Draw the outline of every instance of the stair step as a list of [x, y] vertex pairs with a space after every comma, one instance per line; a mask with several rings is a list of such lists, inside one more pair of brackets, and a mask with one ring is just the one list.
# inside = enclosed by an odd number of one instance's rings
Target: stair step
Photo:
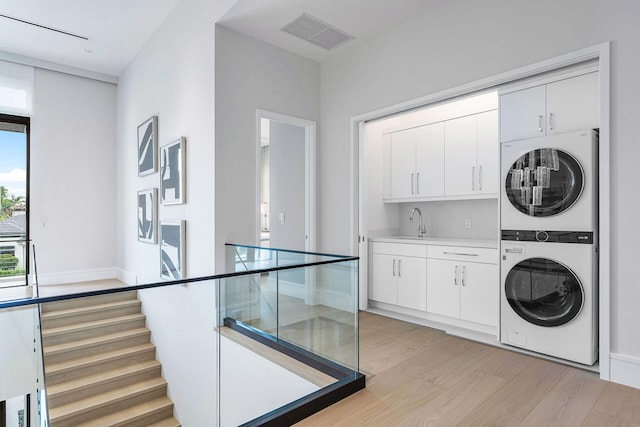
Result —
[[42, 325], [43, 329], [55, 328], [67, 325], [80, 323], [107, 318], [111, 318], [129, 314], [140, 313], [141, 302], [136, 299], [129, 299], [131, 300], [117, 301], [94, 305], [70, 308], [42, 313]]
[[53, 364], [46, 364], [46, 376], [47, 386], [53, 385], [68, 381], [88, 375], [94, 375], [100, 372], [119, 368], [134, 363], [155, 359], [155, 346], [150, 343], [146, 343], [126, 348], [98, 354]]
[[150, 329], [143, 327], [124, 331], [106, 335], [101, 335], [80, 340], [51, 345], [44, 348], [44, 355], [45, 359], [48, 364], [55, 364], [66, 360], [88, 356], [94, 354], [108, 352], [116, 349], [150, 342]]
[[155, 378], [103, 393], [54, 408], [49, 410], [50, 425], [58, 427], [76, 426], [83, 422], [95, 420], [124, 410], [137, 405], [166, 396], [167, 383], [162, 377]]
[[172, 417], [161, 421], [148, 425], [148, 427], [181, 427], [180, 423], [176, 418]]
[[62, 310], [93, 305], [98, 305], [110, 302], [137, 299], [137, 291], [125, 291], [87, 297], [77, 298], [73, 298], [65, 300], [45, 303], [41, 304], [42, 313], [47, 313], [53, 311]]
[[142, 327], [145, 326], [145, 321], [146, 317], [142, 313], [138, 313], [107, 319], [102, 319], [83, 323], [75, 325], [69, 325], [43, 330], [43, 342], [45, 347], [71, 341], [80, 340], [101, 335], [105, 335], [129, 329]]
[[154, 359], [137, 363], [133, 363], [117, 369], [101, 372], [93, 375], [85, 376], [57, 384], [47, 386], [47, 399], [51, 408], [64, 405], [88, 396], [105, 392], [153, 378], [161, 376], [161, 363]]
[[[140, 404], [125, 409], [87, 422], [74, 424], [75, 427], [149, 427], [159, 422], [163, 422], [168, 419], [173, 419], [173, 403], [168, 397], [163, 397]], [[167, 424], [166, 426], [174, 425], [181, 426], [178, 422], [177, 424]]]

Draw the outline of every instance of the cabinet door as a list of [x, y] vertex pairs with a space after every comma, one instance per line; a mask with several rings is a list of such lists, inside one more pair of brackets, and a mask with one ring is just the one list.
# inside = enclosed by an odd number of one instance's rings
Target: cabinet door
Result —
[[460, 311], [460, 278], [459, 280], [460, 267], [458, 262], [445, 260], [427, 259], [427, 312], [458, 318]]
[[500, 141], [503, 142], [536, 137], [545, 135], [545, 108], [546, 90], [544, 85], [531, 88], [506, 94], [500, 96], [499, 106], [500, 116]]
[[414, 186], [415, 172], [415, 137], [416, 133], [415, 129], [410, 129], [391, 133], [390, 147], [391, 159], [390, 164], [391, 198], [393, 199], [413, 197], [415, 190]]
[[597, 72], [555, 82], [547, 85], [547, 135], [595, 128], [599, 128], [599, 80]]
[[445, 159], [444, 150], [444, 123], [441, 122], [425, 126], [422, 126], [416, 129], [416, 196], [423, 197], [444, 196], [444, 163]]
[[497, 194], [499, 191], [499, 173], [500, 169], [499, 158], [498, 119], [498, 111], [494, 110], [477, 115], [477, 161], [478, 165], [477, 174], [477, 186], [478, 194]]
[[377, 301], [397, 305], [397, 279], [393, 263], [397, 263], [396, 257], [390, 255], [376, 254], [372, 254], [372, 276], [371, 299]]
[[460, 299], [460, 316], [462, 319], [497, 327], [498, 313], [499, 289], [498, 266], [494, 264], [468, 263], [462, 263], [460, 285], [461, 290]]
[[401, 306], [417, 310], [426, 311], [427, 299], [426, 292], [427, 279], [426, 275], [427, 271], [426, 258], [400, 257], [398, 263], [397, 303]]
[[477, 141], [477, 117], [474, 115], [447, 121], [445, 123], [445, 196], [451, 196], [470, 195], [475, 194], [477, 186], [476, 183], [476, 166], [477, 160], [476, 155]]

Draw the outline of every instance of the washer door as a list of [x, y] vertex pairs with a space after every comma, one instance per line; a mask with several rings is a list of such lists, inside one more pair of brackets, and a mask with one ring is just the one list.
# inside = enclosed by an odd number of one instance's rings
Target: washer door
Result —
[[505, 280], [505, 295], [512, 309], [523, 319], [538, 326], [551, 327], [562, 325], [568, 323], [578, 315], [581, 310], [584, 299], [584, 291], [578, 278], [569, 268], [555, 261], [544, 258], [529, 258], [515, 265], [509, 272]]
[[507, 198], [516, 209], [529, 216], [544, 217], [559, 214], [569, 209], [579, 198], [584, 185], [584, 174], [580, 165], [573, 156], [561, 150], [550, 148], [543, 148], [531, 151], [517, 159], [507, 174], [505, 185]]

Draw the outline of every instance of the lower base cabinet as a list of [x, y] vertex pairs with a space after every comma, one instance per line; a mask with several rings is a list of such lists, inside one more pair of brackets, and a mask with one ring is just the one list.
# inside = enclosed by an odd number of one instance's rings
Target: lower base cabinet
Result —
[[[447, 249], [441, 252], [451, 259], [427, 259], [427, 312], [496, 327], [498, 323], [499, 279], [498, 266], [494, 263], [486, 263], [462, 261], [457, 257], [478, 256], [476, 252], [469, 248]], [[483, 252], [488, 249], [478, 249]]]

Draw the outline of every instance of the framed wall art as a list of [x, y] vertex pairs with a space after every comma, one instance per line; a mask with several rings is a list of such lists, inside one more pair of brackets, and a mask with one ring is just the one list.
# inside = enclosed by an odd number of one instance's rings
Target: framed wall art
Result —
[[160, 149], [160, 194], [161, 204], [166, 205], [181, 204], [186, 202], [185, 193], [185, 151], [186, 139], [183, 137], [163, 145]]
[[160, 221], [160, 271], [162, 279], [176, 280], [184, 278], [185, 273], [184, 268], [185, 242], [185, 220], [169, 220], [167, 221]]
[[158, 192], [156, 188], [137, 191], [137, 198], [138, 220], [138, 241], [153, 244], [157, 243], [157, 202]]
[[157, 162], [156, 158], [158, 126], [158, 120], [157, 116], [153, 116], [138, 126], [137, 130], [138, 148], [138, 175], [143, 176], [157, 172]]

